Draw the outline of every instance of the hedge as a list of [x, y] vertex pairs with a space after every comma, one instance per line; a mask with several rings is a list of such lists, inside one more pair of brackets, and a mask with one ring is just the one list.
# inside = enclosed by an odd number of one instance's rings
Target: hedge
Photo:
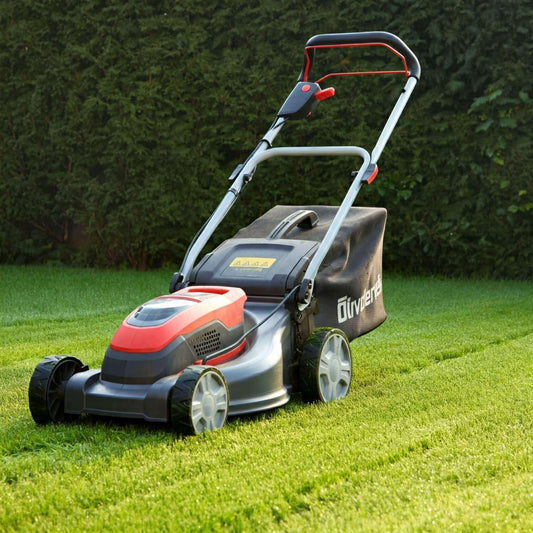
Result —
[[[149, 268], [179, 264], [190, 239], [221, 198], [228, 184], [227, 177], [257, 143], [293, 86], [300, 69], [305, 41], [316, 33], [377, 30], [396, 32], [418, 55], [423, 69], [421, 80], [380, 161], [379, 178], [359, 195], [358, 204], [387, 206], [389, 215], [384, 254], [385, 269], [417, 273], [526, 278], [532, 276], [532, 108], [529, 73], [533, 58], [530, 30], [533, 25], [533, 7], [528, 0], [489, 2], [471, 0], [430, 3], [414, 0], [285, 3], [268, 0], [258, 3], [241, 1], [167, 2], [120, 0], [55, 1], [5, 0], [0, 6], [1, 137], [0, 141], [0, 263], [55, 262], [79, 265]], [[311, 118], [285, 126], [278, 144], [358, 144], [371, 148], [403, 83], [402, 78], [382, 77], [331, 80], [338, 94], [320, 106]], [[295, 160], [265, 163], [215, 237], [214, 244], [277, 203], [338, 203], [347, 187], [355, 162], [341, 158], [334, 160]], [[380, 53], [371, 58], [352, 49], [320, 55], [324, 68], [347, 69], [390, 61]]]

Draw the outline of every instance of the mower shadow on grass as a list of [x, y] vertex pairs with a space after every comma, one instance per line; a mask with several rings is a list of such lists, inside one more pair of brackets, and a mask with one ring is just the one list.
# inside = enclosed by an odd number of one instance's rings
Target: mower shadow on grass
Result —
[[[191, 436], [179, 434], [169, 424], [149, 422], [141, 419], [132, 419], [117, 417], [102, 417], [89, 414], [85, 414], [67, 423], [42, 425], [36, 426], [29, 419], [15, 421], [5, 425], [0, 432], [0, 440], [8, 444], [1, 448], [2, 454], [7, 457], [13, 457], [25, 455], [30, 456], [43, 453], [50, 454], [50, 461], [56, 461], [55, 452], [60, 453], [62, 462], [66, 462], [108, 457], [114, 455], [119, 456], [125, 452], [148, 445], [186, 443], [191, 440]], [[230, 417], [222, 430], [214, 433], [224, 438], [222, 434], [238, 432], [245, 428], [251, 429], [264, 423], [272, 421], [278, 418], [299, 420], [302, 413], [310, 409], [310, 405], [304, 402], [298, 394], [292, 402], [282, 408], [277, 408], [261, 412]], [[327, 404], [318, 404], [314, 406], [327, 408]], [[206, 438], [213, 433], [207, 432], [202, 436]]]

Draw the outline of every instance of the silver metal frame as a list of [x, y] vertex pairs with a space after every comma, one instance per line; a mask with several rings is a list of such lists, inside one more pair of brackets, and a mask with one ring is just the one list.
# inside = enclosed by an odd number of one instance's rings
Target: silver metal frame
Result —
[[236, 173], [233, 183], [203, 228], [196, 237], [185, 256], [179, 272], [181, 286], [186, 286], [199, 255], [218, 226], [225, 217], [235, 202], [239, 194], [252, 178], [258, 164], [273, 157], [339, 156], [359, 156], [363, 162], [345, 196], [334, 219], [308, 267], [298, 296], [299, 306], [301, 310], [308, 306], [312, 297], [315, 278], [322, 263], [359, 192], [366, 170], [370, 164], [376, 164], [418, 81], [416, 77], [409, 77], [395, 105], [371, 154], [363, 148], [356, 146], [333, 146], [287, 147], [272, 148], [273, 141], [287, 120], [278, 117], [243, 165]]

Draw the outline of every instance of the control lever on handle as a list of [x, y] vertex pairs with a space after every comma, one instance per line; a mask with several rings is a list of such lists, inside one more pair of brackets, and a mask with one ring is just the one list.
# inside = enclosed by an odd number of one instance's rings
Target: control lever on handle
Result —
[[335, 94], [335, 88], [331, 87], [321, 90], [320, 90], [316, 93], [315, 94], [315, 99], [319, 101], [322, 101], [329, 98], [334, 96]]
[[279, 111], [277, 116], [287, 119], [299, 119], [308, 117], [316, 107], [319, 102], [331, 97], [335, 94], [334, 88], [321, 89], [318, 83], [308, 82], [298, 82], [292, 91], [289, 95]]

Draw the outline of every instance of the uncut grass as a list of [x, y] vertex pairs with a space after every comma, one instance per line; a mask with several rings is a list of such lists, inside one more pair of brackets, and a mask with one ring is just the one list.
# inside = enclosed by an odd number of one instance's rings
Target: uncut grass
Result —
[[[2, 349], [6, 367], [0, 382], [1, 458], [0, 526], [7, 530], [108, 530], [164, 530], [173, 525], [183, 530], [314, 530], [335, 531], [407, 529], [440, 530], [448, 526], [463, 530], [525, 530], [533, 528], [532, 402], [533, 396], [532, 284], [394, 278], [384, 285], [389, 319], [381, 328], [354, 343], [354, 381], [348, 399], [331, 405], [306, 406], [297, 400], [273, 413], [232, 420], [224, 430], [196, 438], [177, 439], [165, 428], [126, 423], [112, 424], [86, 419], [74, 425], [35, 427], [27, 412], [26, 386], [38, 358], [30, 343], [17, 350], [14, 333], [12, 346], [18, 355], [11, 362]], [[92, 356], [97, 367], [109, 338], [94, 307], [77, 320], [64, 323], [67, 329], [87, 321], [87, 316], [95, 312], [94, 333], [98, 340], [91, 344], [90, 329], [67, 346], [67, 353], [100, 348], [100, 353]], [[59, 329], [45, 341], [35, 329], [35, 342], [45, 348], [69, 336]]]

